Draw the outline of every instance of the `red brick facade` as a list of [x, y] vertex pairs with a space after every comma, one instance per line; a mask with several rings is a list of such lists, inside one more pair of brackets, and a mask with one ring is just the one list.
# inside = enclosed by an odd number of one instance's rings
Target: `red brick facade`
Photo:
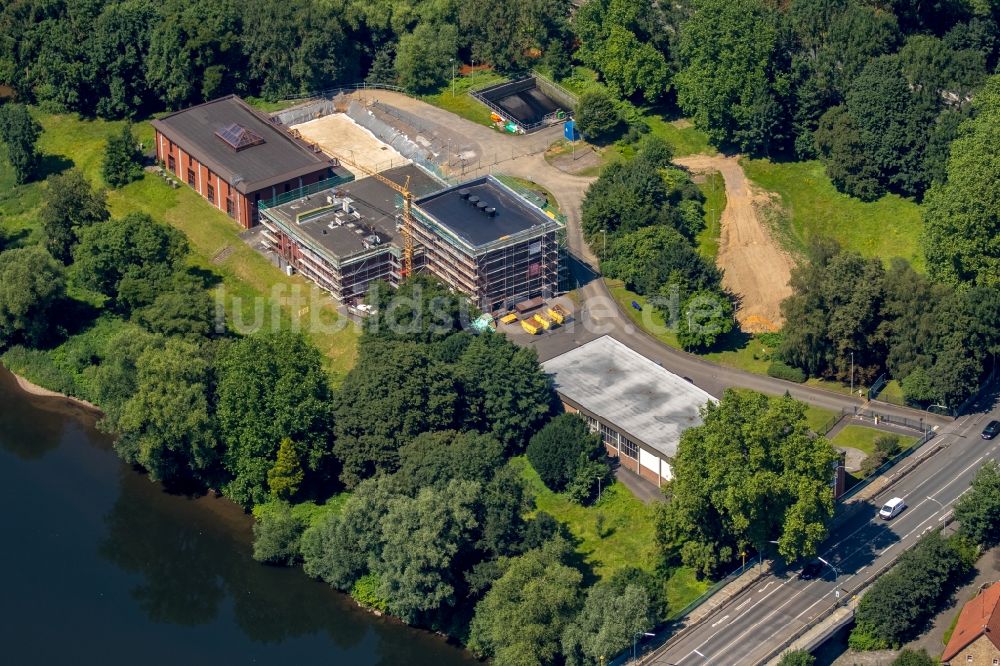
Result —
[[238, 222], [242, 228], [247, 229], [258, 224], [257, 202], [268, 200], [297, 188], [316, 183], [329, 177], [326, 167], [315, 173], [289, 180], [277, 185], [246, 194], [241, 192], [202, 164], [185, 149], [161, 131], [156, 130], [156, 155], [159, 162], [181, 182], [189, 185], [214, 206]]

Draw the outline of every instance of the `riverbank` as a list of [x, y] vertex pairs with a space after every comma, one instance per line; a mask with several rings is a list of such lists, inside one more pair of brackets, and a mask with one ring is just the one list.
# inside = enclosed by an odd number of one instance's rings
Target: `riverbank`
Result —
[[19, 388], [27, 394], [38, 397], [49, 397], [62, 399], [74, 405], [82, 407], [99, 415], [103, 415], [103, 411], [96, 405], [85, 400], [47, 389], [31, 382], [23, 377], [7, 369], [14, 378]]

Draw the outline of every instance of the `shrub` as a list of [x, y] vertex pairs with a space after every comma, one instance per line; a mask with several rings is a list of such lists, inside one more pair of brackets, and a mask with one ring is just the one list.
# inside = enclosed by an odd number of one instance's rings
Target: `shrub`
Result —
[[782, 657], [778, 665], [779, 666], [813, 666], [815, 663], [815, 658], [810, 653], [800, 650], [785, 653]]
[[255, 521], [253, 527], [254, 540], [253, 547], [253, 556], [256, 561], [292, 566], [301, 559], [300, 541], [306, 526], [300, 519], [293, 514], [291, 506], [282, 500], [258, 504], [253, 510]]
[[107, 184], [116, 188], [121, 187], [142, 177], [142, 155], [136, 139], [131, 130], [130, 125], [125, 124], [120, 133], [109, 138], [106, 146], [102, 169], [102, 176]]
[[367, 574], [356, 581], [353, 586], [350, 592], [350, 596], [361, 606], [382, 613], [386, 612], [387, 605], [387, 601], [379, 595], [379, 590], [381, 586], [381, 582], [380, 577], [376, 574]]
[[77, 391], [74, 379], [72, 375], [54, 363], [49, 353], [39, 350], [29, 349], [18, 345], [11, 348], [1, 357], [4, 365], [12, 372], [32, 382], [50, 390], [70, 395], [76, 395]]
[[800, 369], [789, 365], [781, 361], [774, 361], [768, 366], [767, 373], [769, 376], [797, 383], [804, 383], [807, 378], [806, 373]]
[[547, 487], [556, 492], [566, 491], [572, 501], [583, 502], [595, 494], [598, 477], [606, 482], [610, 472], [600, 436], [590, 432], [585, 422], [578, 415], [566, 413], [555, 417], [530, 440], [526, 452], [529, 460]]
[[579, 130], [590, 141], [598, 143], [610, 140], [620, 133], [622, 126], [622, 119], [621, 114], [614, 101], [606, 93], [599, 91], [585, 93], [581, 96], [575, 113], [576, 123]]

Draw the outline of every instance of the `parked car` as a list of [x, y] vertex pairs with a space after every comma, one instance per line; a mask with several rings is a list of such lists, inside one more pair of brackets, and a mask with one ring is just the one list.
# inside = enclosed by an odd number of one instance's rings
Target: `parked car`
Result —
[[981, 435], [983, 439], [990, 440], [1000, 434], [1000, 421], [996, 420], [992, 420], [985, 427]]
[[904, 501], [898, 497], [894, 497], [885, 504], [880, 510], [878, 516], [884, 520], [890, 520], [901, 513], [906, 507]]
[[807, 563], [798, 574], [798, 578], [802, 580], [811, 580], [817, 578], [823, 570], [824, 565], [821, 562], [814, 560]]

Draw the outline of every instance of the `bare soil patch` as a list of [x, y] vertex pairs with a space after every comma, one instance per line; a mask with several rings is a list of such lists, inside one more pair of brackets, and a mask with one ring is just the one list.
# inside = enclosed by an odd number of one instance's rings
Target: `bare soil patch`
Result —
[[780, 302], [792, 293], [789, 283], [791, 270], [795, 264], [793, 258], [781, 248], [762, 218], [760, 209], [774, 205], [771, 195], [756, 188], [748, 181], [736, 156], [715, 156], [694, 155], [675, 159], [676, 163], [696, 172], [715, 170], [722, 174], [726, 185], [726, 206], [721, 217], [720, 243], [717, 264], [724, 272], [723, 285], [740, 299], [736, 315], [744, 331], [753, 333], [779, 330], [783, 323], [780, 308]]
[[[373, 134], [353, 121], [350, 117], [342, 113], [335, 113], [294, 126], [307, 141], [318, 144], [326, 153], [342, 156], [372, 171], [380, 171], [408, 164], [410, 161], [394, 149], [381, 141]], [[349, 164], [342, 165], [355, 173], [355, 177], [363, 177], [367, 174]]]

